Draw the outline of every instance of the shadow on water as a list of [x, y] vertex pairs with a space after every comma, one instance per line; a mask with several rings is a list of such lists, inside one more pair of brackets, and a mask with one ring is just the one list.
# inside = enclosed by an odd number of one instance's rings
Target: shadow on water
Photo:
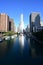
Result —
[[31, 46], [30, 44], [31, 48], [31, 56], [34, 57], [40, 57], [38, 58], [43, 57], [43, 45], [39, 43], [33, 39], [31, 37], [30, 42]]
[[14, 41], [13, 40], [9, 40], [5, 41], [4, 39], [4, 41], [0, 43], [0, 58], [6, 57], [5, 56], [10, 50], [13, 46]]

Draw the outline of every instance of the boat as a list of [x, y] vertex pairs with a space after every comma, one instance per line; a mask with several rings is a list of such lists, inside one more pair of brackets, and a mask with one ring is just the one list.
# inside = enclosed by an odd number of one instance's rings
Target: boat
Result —
[[16, 38], [18, 36], [16, 35], [12, 35], [11, 38], [12, 39]]
[[14, 36], [11, 36], [11, 39], [14, 39]]
[[5, 39], [2, 38], [0, 38], [0, 42], [1, 42]]
[[10, 40], [10, 36], [6, 36], [5, 39], [6, 40]]

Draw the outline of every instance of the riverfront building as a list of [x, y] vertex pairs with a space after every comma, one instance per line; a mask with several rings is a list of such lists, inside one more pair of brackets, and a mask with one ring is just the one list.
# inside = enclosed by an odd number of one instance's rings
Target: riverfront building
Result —
[[10, 31], [14, 31], [14, 23], [13, 19], [10, 19], [9, 16], [4, 13], [1, 13], [0, 16], [0, 32], [5, 32]]
[[30, 32], [37, 32], [38, 30], [39, 27], [40, 29], [40, 14], [38, 12], [34, 12], [30, 14]]
[[9, 18], [9, 31], [14, 31], [14, 20], [11, 18]]

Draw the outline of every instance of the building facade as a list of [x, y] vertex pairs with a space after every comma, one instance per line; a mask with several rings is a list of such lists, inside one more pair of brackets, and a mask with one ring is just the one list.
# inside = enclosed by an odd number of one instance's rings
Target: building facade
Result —
[[9, 31], [13, 31], [14, 33], [14, 21], [11, 17], [9, 20]]
[[9, 16], [5, 14], [1, 13], [3, 14], [0, 14], [0, 32], [7, 32], [9, 29]]
[[9, 16], [4, 13], [1, 13], [0, 16], [0, 32], [3, 32], [14, 31], [14, 21], [13, 20], [9, 18]]
[[21, 33], [23, 33], [24, 25], [23, 14], [21, 14], [20, 17], [20, 23], [18, 28], [18, 32]]
[[34, 12], [30, 14], [30, 32], [36, 32], [37, 30], [40, 26], [40, 14], [38, 12]]

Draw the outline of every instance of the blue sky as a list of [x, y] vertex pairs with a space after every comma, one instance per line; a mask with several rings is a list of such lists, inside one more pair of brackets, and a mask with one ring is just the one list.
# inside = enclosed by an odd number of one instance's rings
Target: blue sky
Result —
[[13, 18], [16, 26], [18, 26], [20, 22], [20, 16], [22, 12], [24, 16], [24, 21], [25, 27], [29, 22], [29, 16], [31, 12], [40, 12], [41, 19], [43, 20], [43, 0], [0, 0], [0, 13], [5, 13], [9, 15], [11, 19], [12, 18]]

